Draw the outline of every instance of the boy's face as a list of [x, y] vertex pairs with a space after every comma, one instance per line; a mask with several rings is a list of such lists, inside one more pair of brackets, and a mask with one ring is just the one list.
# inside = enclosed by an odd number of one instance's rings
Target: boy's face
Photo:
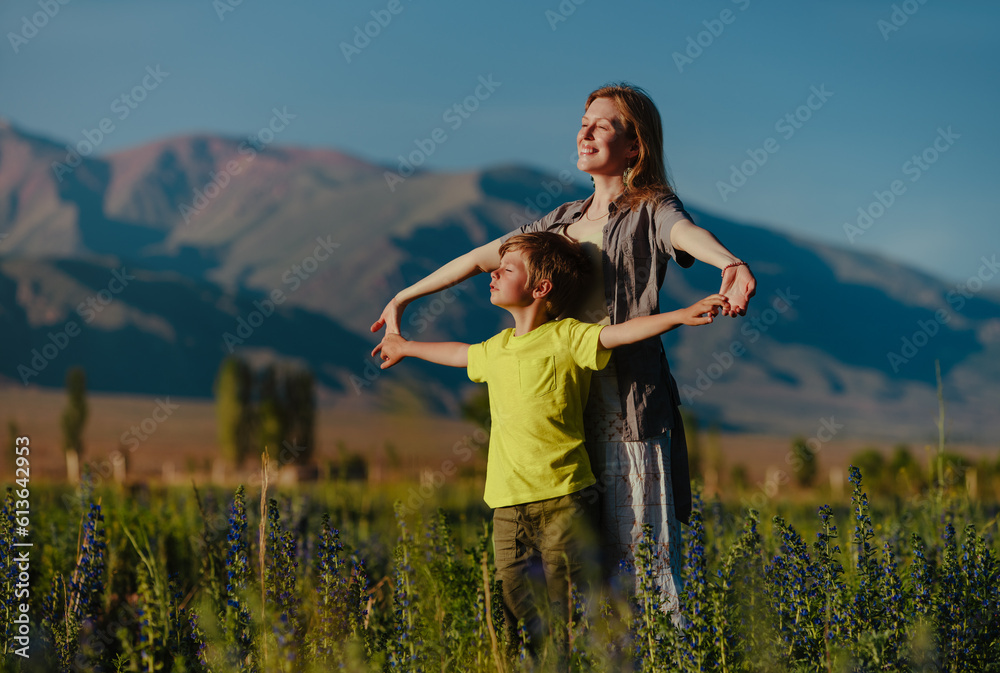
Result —
[[490, 295], [491, 304], [501, 307], [521, 307], [530, 305], [534, 300], [532, 289], [527, 287], [528, 275], [520, 250], [513, 250], [505, 253], [501, 260], [500, 266], [491, 274]]

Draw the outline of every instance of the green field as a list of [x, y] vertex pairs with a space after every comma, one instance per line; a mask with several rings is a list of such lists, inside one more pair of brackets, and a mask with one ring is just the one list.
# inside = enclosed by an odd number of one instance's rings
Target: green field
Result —
[[[684, 585], [680, 619], [660, 611], [658, 591], [642, 581], [638, 592], [577, 596], [577, 613], [570, 623], [555, 624], [551, 640], [538, 644], [536, 657], [515, 651], [508, 660], [493, 575], [488, 523], [479, 477], [379, 487], [343, 480], [287, 489], [270, 487], [262, 526], [262, 488], [159, 487], [75, 489], [53, 485], [30, 486], [30, 564], [27, 594], [15, 599], [19, 578], [15, 516], [18, 484], [6, 501], [0, 541], [0, 579], [3, 583], [3, 671], [395, 671], [594, 670], [761, 671], [988, 671], [1000, 668], [1000, 578], [997, 563], [997, 505], [969, 498], [965, 482], [950, 472], [908, 495], [887, 493], [868, 499], [865, 485], [830, 503], [768, 499], [752, 514], [738, 502], [698, 501], [692, 527], [684, 529]], [[27, 605], [27, 624], [16, 623], [21, 602]], [[560, 643], [568, 643], [568, 659], [559, 664]]]

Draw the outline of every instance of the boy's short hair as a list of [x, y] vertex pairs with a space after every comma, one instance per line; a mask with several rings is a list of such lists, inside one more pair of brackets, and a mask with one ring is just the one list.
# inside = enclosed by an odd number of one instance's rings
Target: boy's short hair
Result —
[[591, 272], [590, 260], [577, 242], [554, 232], [531, 232], [513, 235], [500, 246], [500, 258], [509, 251], [520, 251], [527, 271], [529, 288], [534, 288], [542, 279], [548, 279], [552, 284], [552, 289], [546, 297], [544, 307], [550, 318], [556, 318], [570, 310], [586, 289], [585, 283]]

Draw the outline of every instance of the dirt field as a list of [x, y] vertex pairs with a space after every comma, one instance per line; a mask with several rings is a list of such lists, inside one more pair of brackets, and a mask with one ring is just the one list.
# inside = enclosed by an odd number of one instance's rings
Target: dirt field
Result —
[[[209, 400], [90, 394], [89, 399], [89, 416], [85, 432], [84, 463], [110, 463], [109, 457], [117, 450], [128, 456], [130, 476], [145, 479], [159, 479], [164, 473], [178, 475], [209, 472], [218, 455], [216, 422], [214, 404]], [[352, 453], [366, 458], [374, 477], [379, 468], [418, 472], [421, 466], [439, 464], [455, 443], [474, 433], [474, 426], [450, 419], [390, 416], [331, 408], [320, 410], [318, 416], [316, 461], [322, 465], [330, 461], [339, 461]], [[61, 479], [65, 478], [65, 463], [61, 446], [60, 418], [66, 404], [65, 393], [45, 390], [0, 388], [0, 421], [3, 425], [3, 442], [7, 442], [6, 422], [14, 419], [21, 433], [31, 439], [32, 478]], [[0, 474], [5, 480], [9, 474], [9, 462], [4, 462]], [[254, 460], [247, 470], [255, 469], [259, 461]]]
[[[128, 456], [129, 480], [188, 482], [190, 478], [241, 481], [257, 470], [258, 460], [249, 461], [242, 474], [219, 470], [214, 404], [210, 400], [90, 394], [84, 461], [110, 477], [112, 453], [117, 450]], [[475, 464], [482, 467], [482, 452], [468, 450], [469, 440], [477, 433], [475, 426], [454, 419], [380, 414], [352, 409], [333, 407], [319, 410], [316, 459], [323, 474], [330, 463], [337, 464], [354, 453], [364, 458], [369, 467], [369, 479], [375, 482], [385, 479], [419, 479], [422, 470], [439, 470], [450, 461], [458, 467]], [[7, 443], [6, 423], [14, 419], [21, 433], [31, 439], [32, 479], [63, 480], [66, 473], [61, 441], [60, 418], [66, 402], [62, 391], [0, 387], [0, 419], [3, 441]], [[719, 487], [726, 490], [733, 465], [744, 465], [751, 485], [774, 478], [777, 470], [791, 472], [787, 460], [791, 443], [790, 437], [721, 434], [718, 438]], [[819, 446], [819, 480], [828, 484], [830, 468], [845, 474], [851, 456], [862, 448], [871, 446], [889, 452], [893, 442], [870, 442], [858, 438], [834, 439]], [[997, 447], [954, 446], [949, 449], [973, 459], [997, 459]], [[703, 432], [701, 439], [704, 464], [711, 465], [713, 450], [709, 436]], [[0, 481], [10, 480], [10, 460], [0, 461]], [[927, 458], [924, 446], [910, 445], [914, 457], [923, 464]]]

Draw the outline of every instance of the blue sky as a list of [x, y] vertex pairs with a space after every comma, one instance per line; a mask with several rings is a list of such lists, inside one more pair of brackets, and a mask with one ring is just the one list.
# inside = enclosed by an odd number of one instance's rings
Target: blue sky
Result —
[[[639, 2], [587, 0], [486, 2], [395, 0], [281, 3], [261, 0], [116, 0], [5, 0], [0, 9], [0, 114], [25, 129], [65, 142], [78, 143], [106, 117], [115, 127], [96, 147], [101, 154], [171, 135], [202, 131], [244, 136], [267, 124], [275, 107], [295, 116], [275, 142], [339, 149], [372, 161], [394, 165], [442, 128], [424, 167], [453, 172], [515, 162], [556, 172], [574, 168], [574, 139], [586, 94], [603, 83], [624, 79], [645, 87], [662, 111], [669, 170], [684, 202], [711, 212], [859, 250], [878, 252], [958, 283], [978, 272], [981, 256], [1000, 255], [994, 199], [1000, 134], [996, 119], [1000, 101], [1000, 3], [983, 1], [910, 0]], [[858, 207], [875, 216], [866, 230], [849, 238], [844, 223], [858, 224]], [[137, 86], [142, 102], [122, 100]]]

